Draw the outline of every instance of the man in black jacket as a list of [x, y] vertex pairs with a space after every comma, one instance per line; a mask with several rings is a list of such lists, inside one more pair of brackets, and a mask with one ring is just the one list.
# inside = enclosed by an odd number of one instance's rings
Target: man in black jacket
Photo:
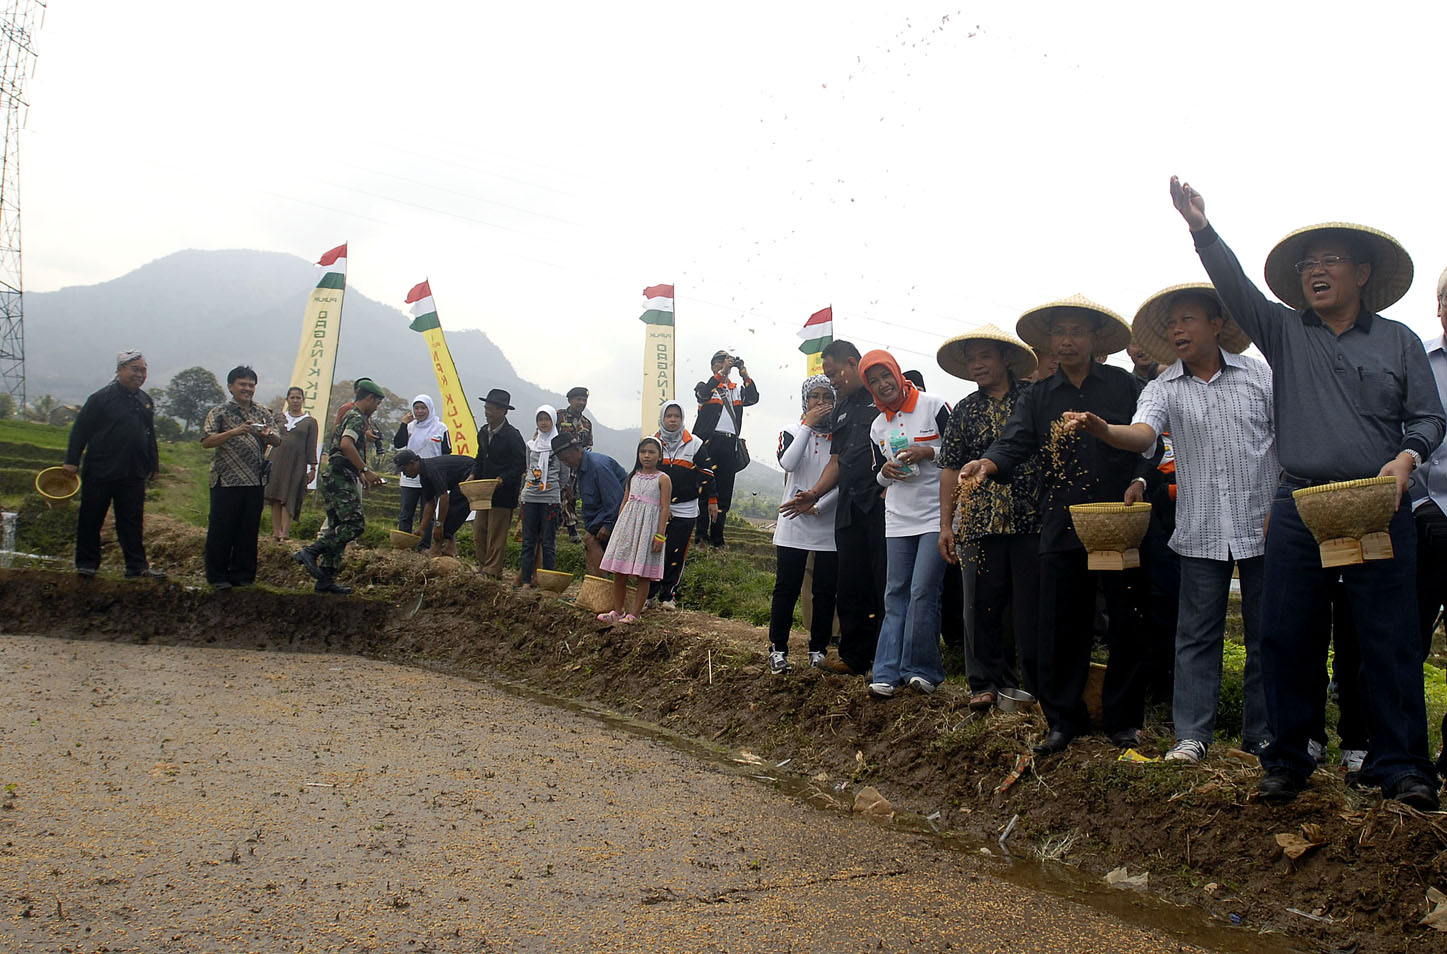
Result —
[[506, 420], [506, 412], [513, 409], [509, 392], [494, 387], [484, 399], [485, 425], [479, 429], [477, 440], [477, 455], [473, 472], [473, 479], [499, 479], [500, 483], [493, 495], [491, 509], [481, 513], [474, 521], [475, 543], [480, 572], [495, 579], [501, 579], [507, 534], [517, 504], [527, 460], [527, 450], [520, 432]]
[[[699, 408], [693, 433], [704, 441], [715, 470], [713, 488], [718, 498], [718, 515], [711, 519], [705, 511], [700, 513], [696, 529], [696, 542], [708, 543], [716, 549], [724, 546], [724, 523], [730, 506], [737, 471], [742, 469], [739, 444], [742, 434], [743, 408], [758, 403], [759, 393], [740, 358], [719, 350], [711, 360], [712, 377], [694, 386]], [[731, 381], [731, 370], [738, 368], [742, 383]]]
[[84, 453], [84, 469], [75, 553], [76, 572], [83, 576], [93, 576], [100, 565], [100, 534], [105, 515], [114, 502], [116, 535], [125, 560], [125, 577], [164, 578], [165, 574], [149, 567], [142, 541], [143, 506], [147, 484], [159, 471], [153, 400], [141, 388], [147, 377], [147, 363], [138, 349], [118, 352], [115, 380], [89, 397], [75, 420], [70, 435], [64, 470], [77, 474]]

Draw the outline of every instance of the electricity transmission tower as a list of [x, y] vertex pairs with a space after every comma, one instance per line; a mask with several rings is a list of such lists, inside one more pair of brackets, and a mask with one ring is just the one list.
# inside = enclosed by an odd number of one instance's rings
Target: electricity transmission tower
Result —
[[32, 37], [39, 18], [42, 23], [46, 4], [43, 0], [3, 0], [0, 4], [0, 45], [0, 109], [4, 116], [3, 154], [0, 158], [0, 393], [12, 394], [19, 409], [26, 405], [26, 385], [24, 355], [23, 294], [19, 179], [20, 135], [28, 105], [24, 97], [24, 86], [31, 73], [35, 57]]

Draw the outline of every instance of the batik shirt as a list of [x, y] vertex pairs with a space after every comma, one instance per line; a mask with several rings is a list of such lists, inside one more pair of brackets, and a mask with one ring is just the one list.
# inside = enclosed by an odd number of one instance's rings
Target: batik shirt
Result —
[[[1006, 484], [988, 481], [973, 490], [957, 507], [958, 535], [961, 542], [975, 542], [988, 535], [1037, 533], [1041, 530], [1038, 506], [1040, 480], [1036, 460], [1032, 458], [1019, 468], [1014, 479]], [[939, 464], [942, 469], [957, 470], [970, 461], [980, 458], [995, 440], [1000, 438], [1020, 396], [1027, 391], [1031, 384], [1012, 380], [1010, 388], [1002, 398], [994, 399], [980, 389], [957, 402], [946, 428]]]
[[267, 427], [278, 430], [275, 415], [270, 409], [255, 403], [244, 409], [233, 400], [208, 412], [202, 428], [202, 437], [216, 435], [245, 423], [249, 425], [258, 425], [216, 447], [209, 474], [209, 486], [231, 487], [258, 486], [262, 484], [261, 472], [266, 444], [260, 433]]

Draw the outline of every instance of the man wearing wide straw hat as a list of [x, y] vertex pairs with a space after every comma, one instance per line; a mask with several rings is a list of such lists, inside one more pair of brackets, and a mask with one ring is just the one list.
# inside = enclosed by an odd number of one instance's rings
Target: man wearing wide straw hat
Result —
[[1039, 473], [1032, 460], [1021, 467], [1009, 484], [989, 483], [976, 489], [960, 503], [960, 533], [953, 532], [961, 466], [984, 453], [1001, 435], [1037, 364], [1033, 351], [1024, 342], [988, 323], [972, 332], [948, 340], [938, 350], [938, 363], [947, 373], [976, 383], [978, 389], [957, 403], [944, 433], [940, 459], [940, 551], [945, 560], [961, 568], [966, 596], [965, 647], [967, 673], [972, 692], [970, 707], [984, 711], [996, 703], [999, 690], [1021, 686], [1015, 663], [1017, 646], [1022, 660], [1025, 689], [1038, 692], [1038, 643]]
[[1316, 764], [1308, 753], [1309, 738], [1324, 689], [1319, 675], [1328, 642], [1327, 590], [1339, 571], [1356, 622], [1362, 653], [1360, 668], [1370, 743], [1360, 780], [1381, 786], [1384, 795], [1426, 811], [1438, 808], [1436, 773], [1427, 753], [1427, 733], [1415, 593], [1416, 538], [1409, 506], [1400, 506], [1390, 523], [1393, 559], [1329, 569], [1321, 568], [1318, 547], [1300, 517], [1291, 492], [1311, 485], [1376, 476], [1394, 477], [1400, 495], [1413, 469], [1440, 445], [1447, 423], [1421, 340], [1409, 328], [1377, 314], [1403, 296], [1413, 276], [1410, 256], [1392, 237], [1373, 229], [1340, 222], [1300, 229], [1283, 238], [1266, 258], [1267, 285], [1287, 306], [1270, 302], [1253, 284], [1207, 220], [1201, 194], [1172, 177], [1172, 201], [1192, 231], [1197, 251], [1227, 310], [1263, 352], [1272, 367], [1281, 479], [1271, 510], [1265, 557], [1261, 645], [1267, 708], [1274, 739], [1262, 757], [1261, 799], [1286, 802], [1303, 790]]
[[1065, 415], [1092, 435], [1125, 450], [1154, 454], [1159, 436], [1171, 434], [1178, 489], [1175, 529], [1168, 544], [1180, 557], [1180, 599], [1175, 631], [1174, 723], [1178, 741], [1165, 758], [1194, 762], [1202, 760], [1212, 739], [1219, 692], [1225, 623], [1233, 568], [1239, 568], [1247, 658], [1244, 679], [1243, 748], [1258, 753], [1269, 740], [1259, 645], [1266, 517], [1279, 470], [1275, 452], [1271, 374], [1265, 363], [1240, 355], [1252, 343], [1241, 328], [1223, 312], [1220, 297], [1209, 283], [1174, 285], [1155, 294], [1142, 305], [1133, 321], [1133, 337], [1141, 352], [1164, 368], [1142, 391], [1130, 425], [1110, 425], [1090, 413]]
[[1066, 411], [1092, 411], [1107, 423], [1127, 424], [1132, 418], [1141, 384], [1127, 371], [1095, 361], [1095, 357], [1118, 352], [1130, 342], [1130, 328], [1118, 314], [1078, 295], [1027, 311], [1017, 322], [1018, 335], [1035, 349], [1052, 351], [1059, 359], [1059, 368], [1051, 377], [1032, 386], [1019, 400], [1003, 434], [980, 458], [962, 465], [960, 482], [975, 487], [989, 477], [1008, 482], [1038, 453], [1042, 476], [1040, 561], [1039, 698], [1051, 730], [1035, 748], [1038, 755], [1063, 751], [1075, 737], [1091, 730], [1090, 716], [1082, 698], [1089, 670], [1097, 585], [1104, 590], [1109, 608], [1110, 658], [1103, 695], [1105, 729], [1113, 742], [1122, 746], [1136, 745], [1144, 718], [1144, 650], [1126, 589], [1126, 578], [1139, 570], [1100, 574], [1088, 570], [1086, 551], [1074, 529], [1069, 510], [1070, 504], [1120, 500], [1134, 477], [1144, 474], [1149, 465], [1140, 455], [1116, 449], [1090, 435], [1064, 428], [1062, 418]]

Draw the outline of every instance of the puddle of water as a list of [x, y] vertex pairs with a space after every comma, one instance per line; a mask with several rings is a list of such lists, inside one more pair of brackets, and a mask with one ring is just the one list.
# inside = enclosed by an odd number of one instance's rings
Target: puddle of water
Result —
[[[1153, 895], [1104, 886], [1101, 879], [1066, 864], [1040, 861], [1028, 846], [1007, 840], [1004, 846], [938, 824], [932, 817], [897, 811], [890, 820], [866, 818], [871, 823], [930, 840], [938, 848], [962, 854], [985, 868], [990, 875], [1015, 885], [1103, 910], [1119, 919], [1203, 947], [1241, 954], [1285, 954], [1301, 950], [1282, 934], [1260, 934], [1250, 927], [1233, 927], [1210, 920], [1205, 910], [1175, 904]], [[578, 700], [563, 697], [494, 676], [416, 664], [421, 667], [483, 683], [514, 696], [580, 714], [649, 741], [654, 741], [708, 762], [726, 774], [752, 779], [819, 810], [837, 813], [850, 797], [848, 790], [836, 791], [766, 759], [758, 764], [738, 762], [730, 750]]]

